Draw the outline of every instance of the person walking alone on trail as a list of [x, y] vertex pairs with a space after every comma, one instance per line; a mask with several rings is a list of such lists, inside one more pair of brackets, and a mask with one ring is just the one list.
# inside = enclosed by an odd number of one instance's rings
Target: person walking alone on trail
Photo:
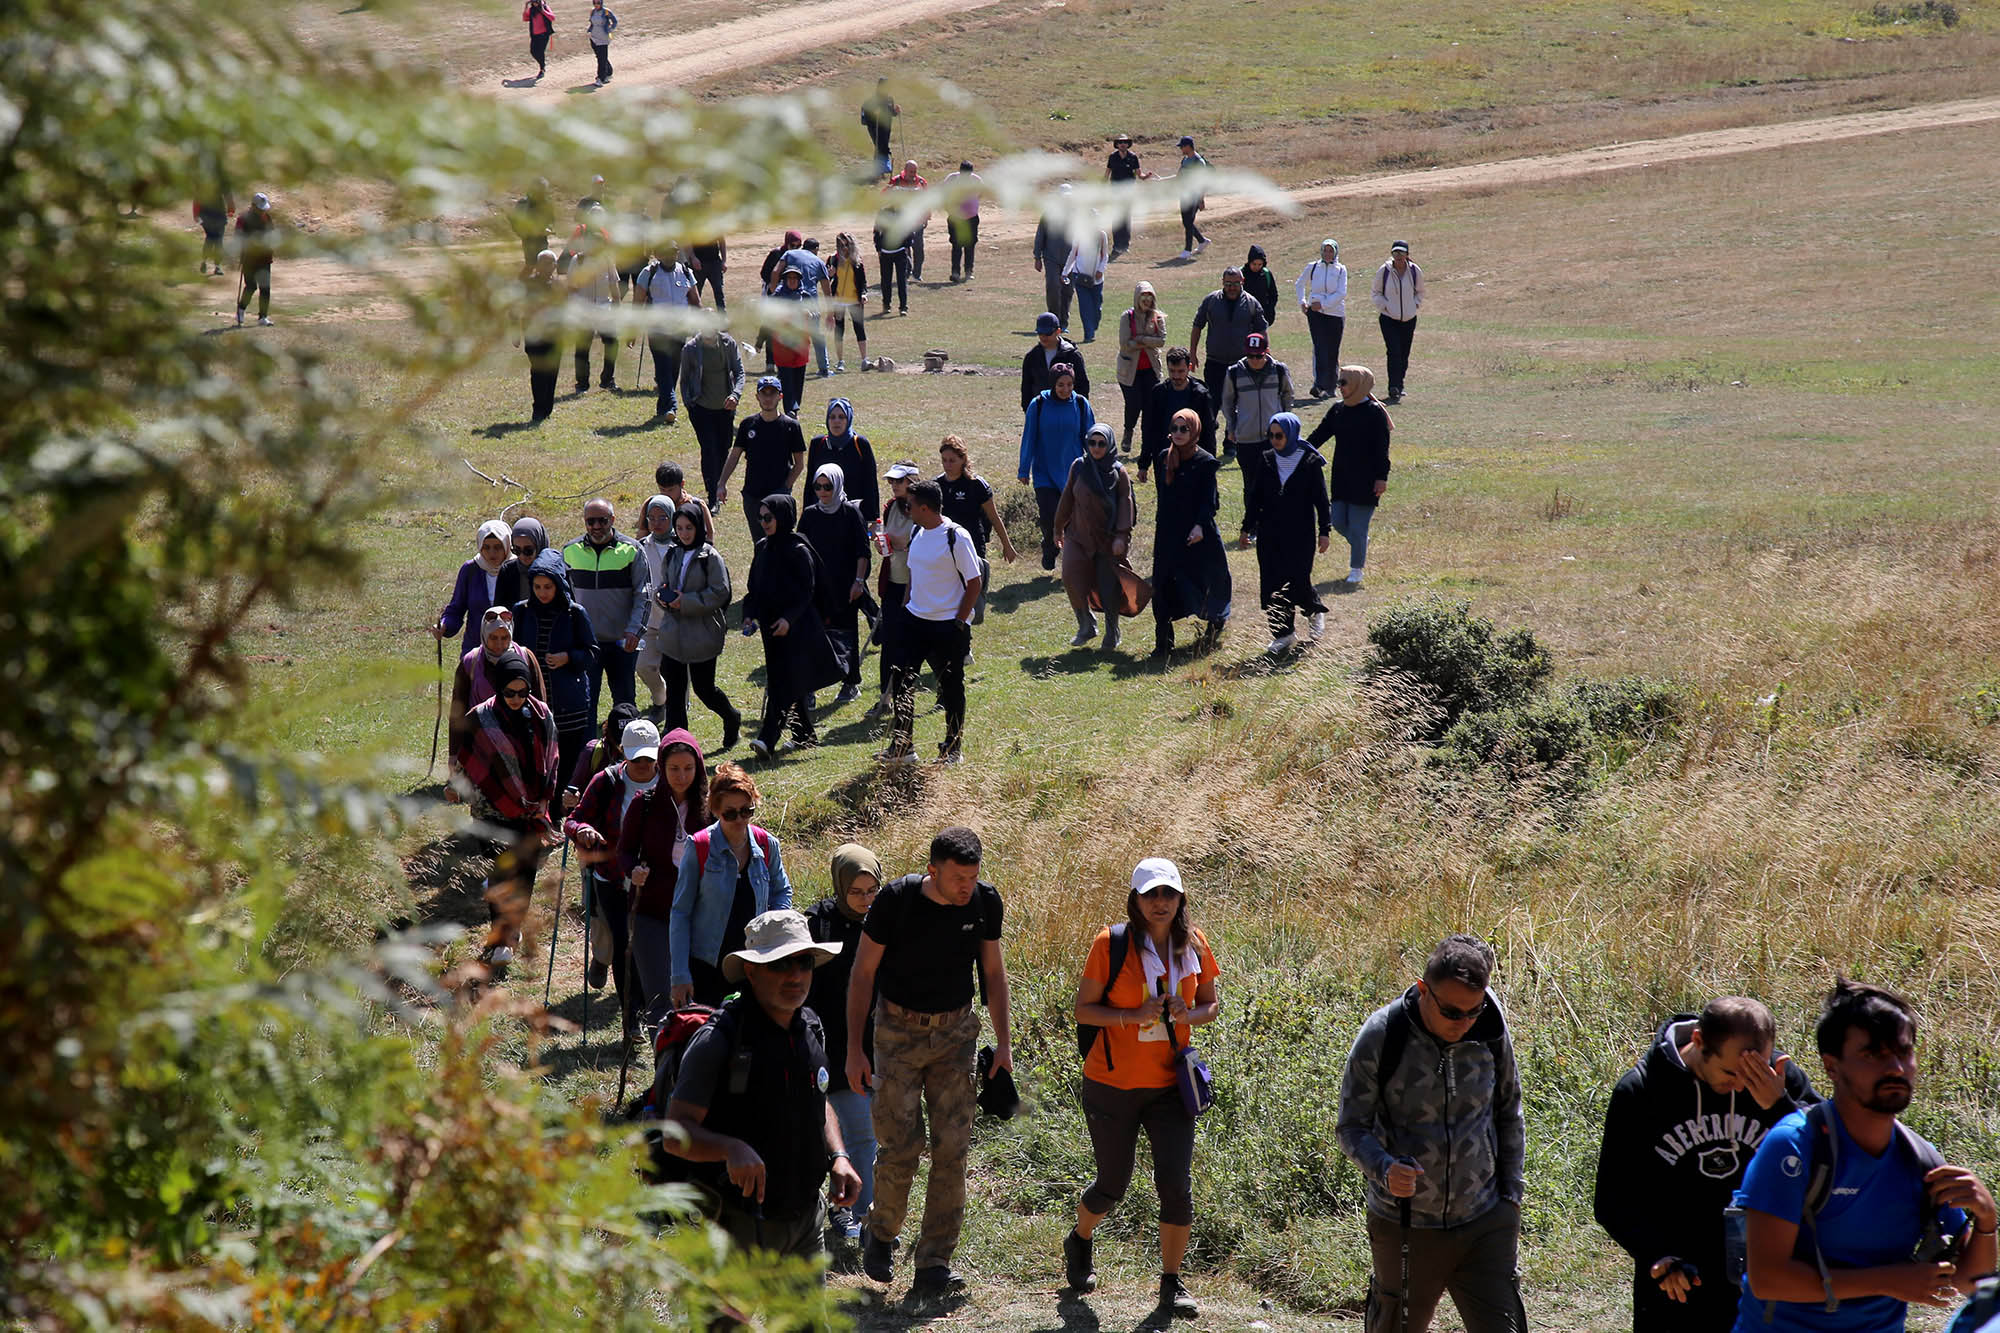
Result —
[[971, 654], [971, 619], [983, 582], [978, 554], [969, 533], [942, 516], [942, 492], [934, 481], [918, 481], [909, 486], [909, 514], [915, 528], [908, 551], [909, 590], [902, 616], [891, 676], [894, 716], [890, 746], [877, 757], [890, 763], [914, 762], [914, 707], [918, 672], [928, 663], [936, 677], [938, 701], [945, 715], [945, 737], [939, 749], [940, 763], [955, 764], [961, 760], [966, 708], [965, 669]]
[[482, 523], [478, 531], [475, 555], [460, 567], [450, 599], [431, 628], [432, 635], [441, 640], [463, 630], [460, 653], [468, 652], [479, 644], [481, 633], [481, 617], [489, 607], [509, 605], [499, 594], [500, 579], [508, 562], [509, 525], [496, 519]]
[[636, 542], [615, 530], [615, 511], [609, 500], [598, 498], [586, 503], [583, 513], [585, 533], [562, 548], [574, 597], [600, 635], [591, 667], [591, 702], [594, 716], [606, 682], [614, 703], [635, 704], [637, 645], [646, 620], [646, 564]]
[[765, 707], [759, 731], [749, 744], [758, 759], [772, 759], [788, 724], [791, 732], [790, 749], [808, 749], [818, 744], [813, 713], [813, 692], [844, 679], [848, 664], [828, 630], [827, 613], [842, 593], [835, 576], [826, 570], [813, 546], [798, 532], [798, 502], [787, 492], [764, 496], [758, 515], [766, 536], [758, 544], [745, 581], [744, 632], [761, 634], [766, 666]]
[[1911, 1303], [1946, 1310], [1996, 1266], [1996, 1206], [1990, 1189], [1972, 1170], [1953, 1164], [1899, 1119], [1914, 1097], [1918, 1070], [1915, 1014], [1906, 1000], [1885, 989], [1839, 978], [1828, 995], [1814, 1035], [1830, 1098], [1781, 1120], [1761, 1140], [1732, 1202], [1740, 1217], [1746, 1268], [1735, 1327], [1737, 1333], [1903, 1329]]
[[496, 831], [497, 856], [482, 890], [489, 912], [489, 926], [481, 960], [500, 967], [512, 962], [542, 858], [560, 839], [550, 816], [558, 791], [559, 746], [555, 719], [549, 707], [533, 696], [526, 662], [517, 656], [502, 654], [488, 672], [495, 696], [471, 709], [468, 720], [469, 738], [465, 745], [454, 791], [468, 801], [474, 820]]
[[700, 744], [688, 730], [678, 728], [669, 730], [659, 741], [659, 780], [625, 811], [617, 843], [617, 872], [629, 884], [630, 912], [627, 931], [638, 989], [645, 996], [643, 1020], [651, 1028], [662, 1022], [670, 1009], [672, 956], [669, 944], [673, 895], [687, 839], [710, 822], [706, 812], [707, 774]]
[[699, 450], [699, 462], [704, 494], [711, 509], [718, 503], [717, 492], [735, 428], [735, 414], [743, 391], [745, 375], [739, 344], [725, 329], [707, 329], [684, 340], [679, 353], [681, 402], [686, 406]]
[[1097, 422], [1086, 431], [1085, 456], [1071, 464], [1054, 519], [1062, 559], [1061, 578], [1078, 626], [1070, 646], [1081, 647], [1097, 636], [1098, 628], [1089, 606], [1090, 594], [1096, 591], [1105, 616], [1104, 651], [1114, 651], [1120, 642], [1119, 611], [1124, 597], [1117, 572], [1128, 551], [1135, 515], [1130, 477], [1119, 462], [1110, 426]]
[[962, 262], [964, 281], [971, 282], [979, 231], [980, 190], [983, 186], [983, 179], [977, 175], [971, 160], [962, 160], [958, 170], [945, 178], [942, 186], [947, 190], [960, 190], [964, 193], [952, 202], [947, 219], [952, 261], [952, 282], [959, 282]]
[[1249, 334], [1265, 332], [1268, 326], [1258, 301], [1244, 292], [1242, 270], [1232, 267], [1224, 270], [1221, 288], [1207, 295], [1196, 308], [1190, 331], [1190, 351], [1198, 353], [1202, 351], [1204, 329], [1208, 334], [1202, 376], [1212, 400], [1220, 406], [1227, 369], [1247, 355]]
[[1310, 396], [1316, 400], [1332, 395], [1338, 372], [1340, 347], [1344, 330], [1348, 270], [1338, 260], [1339, 244], [1329, 237], [1321, 242], [1320, 257], [1304, 267], [1295, 283], [1295, 293], [1306, 320], [1313, 347], [1313, 375]]
[[1239, 443], [1248, 450], [1265, 437], [1271, 417], [1291, 410], [1294, 398], [1288, 366], [1268, 356], [1268, 334], [1254, 331], [1245, 338], [1245, 356], [1227, 369], [1218, 415], [1224, 434], [1225, 453], [1233, 451]]
[[874, 169], [878, 176], [887, 177], [894, 169], [891, 148], [894, 119], [901, 113], [900, 106], [889, 93], [887, 78], [878, 78], [874, 94], [864, 102], [861, 108], [861, 121], [869, 133], [874, 150]]
[[[1166, 337], [1166, 318], [1158, 308], [1155, 290], [1149, 281], [1135, 284], [1133, 302], [1119, 320], [1119, 352], [1115, 371], [1124, 401], [1124, 421], [1120, 452], [1132, 451], [1134, 428], [1139, 422], [1155, 385], [1159, 382]], [[1143, 478], [1145, 465], [1142, 459], [1140, 465]]]
[[[920, 1235], [915, 1248], [914, 1297], [936, 1301], [962, 1292], [965, 1280], [950, 1268], [964, 1221], [966, 1168], [974, 1112], [979, 1016], [973, 1005], [975, 983], [992, 1019], [994, 1054], [990, 1072], [1012, 1069], [1008, 978], [1002, 948], [1004, 904], [998, 890], [978, 877], [984, 848], [974, 830], [957, 826], [944, 828], [932, 839], [926, 873], [901, 876], [883, 887], [868, 911], [847, 994], [846, 1082], [852, 1090], [872, 1089], [877, 1147], [875, 1197], [864, 1232], [863, 1271], [873, 1281], [888, 1283], [928, 1122], [931, 1162]], [[874, 1015], [872, 1056], [866, 1047], [870, 1010]]]
[[1275, 275], [1270, 272], [1268, 258], [1262, 246], [1253, 244], [1249, 247], [1247, 259], [1243, 267], [1245, 291], [1258, 301], [1266, 319], [1267, 329], [1275, 326], [1278, 303], [1278, 289]]
[[1155, 642], [1151, 657], [1165, 660], [1172, 652], [1175, 640], [1173, 620], [1193, 615], [1202, 622], [1196, 650], [1209, 651], [1219, 639], [1232, 610], [1232, 580], [1219, 530], [1219, 462], [1198, 444], [1203, 429], [1199, 414], [1192, 408], [1181, 408], [1172, 415], [1169, 446], [1157, 458], [1157, 524], [1152, 575]]
[[1330, 437], [1335, 443], [1328, 478], [1331, 524], [1350, 546], [1350, 571], [1335, 591], [1354, 592], [1362, 588], [1370, 524], [1387, 486], [1391, 464], [1389, 454], [1393, 423], [1384, 406], [1372, 396], [1373, 374], [1366, 367], [1350, 366], [1340, 369], [1335, 385], [1341, 397], [1309, 436], [1309, 443], [1317, 449]]
[[839, 397], [830, 400], [826, 410], [825, 433], [813, 438], [807, 449], [806, 469], [815, 477], [822, 466], [833, 464], [842, 468], [846, 496], [858, 503], [865, 523], [879, 515], [881, 501], [876, 459], [869, 439], [854, 430], [855, 409], [850, 399]]
[[1042, 569], [1054, 570], [1058, 553], [1056, 515], [1072, 465], [1084, 455], [1084, 439], [1096, 420], [1088, 399], [1075, 392], [1076, 372], [1069, 362], [1058, 362], [1051, 370], [1051, 388], [1041, 391], [1026, 406], [1017, 474], [1020, 483], [1034, 485], [1042, 537]]
[[542, 666], [560, 749], [562, 774], [573, 772], [577, 758], [592, 734], [595, 715], [591, 671], [596, 654], [596, 638], [588, 614], [572, 600], [567, 568], [560, 552], [545, 549], [534, 561], [530, 571], [528, 595], [513, 608], [516, 639], [532, 650]]
[[[926, 229], [931, 215], [927, 210], [916, 218], [906, 236], [911, 278], [920, 282], [924, 265]], [[885, 182], [885, 189], [890, 191], [917, 192], [928, 188], [928, 181], [920, 174], [915, 160], [907, 160], [902, 171]], [[902, 313], [908, 313], [906, 305]]]
[[1218, 967], [1204, 935], [1190, 923], [1185, 886], [1174, 861], [1147, 857], [1134, 868], [1123, 921], [1099, 931], [1091, 944], [1073, 1002], [1076, 1023], [1093, 1030], [1085, 1057], [1080, 1095], [1095, 1161], [1095, 1177], [1078, 1202], [1076, 1224], [1062, 1242], [1066, 1283], [1076, 1293], [1095, 1290], [1093, 1233], [1126, 1194], [1135, 1164], [1137, 1142], [1142, 1130], [1149, 1141], [1159, 1202], [1161, 1266], [1158, 1313], [1162, 1320], [1198, 1318], [1198, 1309], [1179, 1277], [1193, 1222], [1192, 1169], [1196, 1122], [1181, 1100], [1177, 1078], [1178, 1053], [1195, 1027], [1212, 1022], [1219, 1015]]
[[1149, 394], [1142, 419], [1142, 443], [1139, 455], [1137, 481], [1144, 485], [1151, 466], [1171, 443], [1170, 427], [1176, 414], [1183, 409], [1194, 411], [1201, 424], [1197, 446], [1211, 455], [1217, 454], [1215, 434], [1215, 404], [1204, 382], [1192, 375], [1192, 359], [1187, 349], [1177, 346], [1168, 348], [1165, 354], [1166, 376]]
[[1073, 392], [1087, 397], [1090, 391], [1089, 377], [1077, 345], [1061, 333], [1062, 321], [1052, 310], [1038, 315], [1035, 326], [1037, 343], [1024, 354], [1021, 367], [1020, 386], [1021, 409], [1025, 414], [1034, 400], [1042, 391], [1053, 388], [1055, 366], [1067, 364], [1074, 375]]
[[[829, 267], [831, 320], [835, 338], [835, 373], [845, 373], [844, 346], [847, 321], [851, 320], [854, 326], [860, 369], [869, 369], [865, 315], [868, 286], [866, 270], [858, 255], [853, 237], [843, 231], [837, 235], [834, 263]], [[872, 478], [872, 464], [868, 473]]]
[[[1053, 210], [1045, 210], [1039, 220], [1032, 245], [1032, 256], [1035, 270], [1043, 275], [1045, 300], [1050, 312], [1056, 315], [1059, 328], [1067, 328], [1074, 291], [1066, 275], [1073, 246], [1068, 235], [1069, 222], [1066, 207]], [[1068, 182], [1058, 186], [1058, 195], [1065, 199], [1072, 193]]]
[[715, 505], [726, 503], [729, 482], [740, 460], [746, 460], [743, 509], [755, 544], [765, 533], [758, 514], [763, 496], [776, 491], [791, 493], [804, 467], [808, 447], [796, 418], [780, 413], [781, 381], [774, 375], [761, 377], [755, 389], [759, 412], [738, 424], [735, 443], [726, 457], [715, 485]]
[[998, 535], [1004, 560], [1011, 563], [1019, 557], [997, 508], [992, 486], [970, 470], [969, 452], [961, 438], [955, 434], [944, 436], [940, 446], [941, 473], [934, 479], [942, 490], [942, 515], [970, 533], [980, 558], [981, 585], [972, 620], [973, 626], [983, 623], [986, 603], [991, 589], [991, 566], [986, 554], [989, 536]]
[[761, 797], [753, 778], [737, 763], [718, 764], [709, 780], [707, 803], [714, 822], [689, 837], [677, 868], [669, 931], [673, 1008], [684, 1008], [690, 1001], [713, 1006], [722, 1003], [730, 980], [722, 971], [721, 959], [742, 947], [748, 922], [765, 912], [791, 907], [793, 890], [783, 865], [779, 839], [752, 821]]
[[609, 56], [609, 47], [612, 35], [618, 27], [618, 18], [606, 5], [604, 0], [592, 0], [592, 8], [587, 20], [588, 39], [596, 59], [596, 86], [600, 87], [612, 80], [613, 69]]
[[[623, 759], [598, 770], [584, 785], [581, 798], [565, 820], [562, 829], [578, 851], [587, 917], [591, 920], [594, 943], [587, 983], [592, 989], [602, 988], [608, 972], [620, 1001], [620, 1013], [636, 1018], [648, 997], [642, 996], [627, 967], [631, 904], [618, 856], [624, 822], [635, 801], [658, 787], [660, 734], [652, 722], [638, 718], [622, 727], [619, 746]], [[625, 1027], [637, 1038], [636, 1024], [628, 1023]]]
[[1209, 241], [1196, 224], [1196, 217], [1205, 205], [1204, 178], [1210, 170], [1209, 163], [1195, 148], [1193, 136], [1183, 135], [1178, 142], [1181, 155], [1176, 177], [1183, 179], [1180, 211], [1184, 234], [1184, 248], [1177, 258], [1188, 261], [1208, 246]]
[[1097, 212], [1093, 208], [1089, 224], [1077, 233], [1064, 267], [1064, 277], [1073, 290], [1084, 331], [1083, 343], [1093, 342], [1101, 319], [1103, 304], [1103, 283], [1110, 259], [1108, 235], [1098, 223]]
[[826, 626], [847, 666], [835, 706], [845, 705], [859, 698], [863, 644], [859, 634], [862, 607], [868, 596], [868, 577], [872, 563], [872, 546], [860, 506], [845, 495], [843, 468], [829, 462], [814, 470], [812, 499], [799, 516], [799, 534], [813, 548], [833, 590], [828, 600], [838, 601], [840, 608]]
[[1678, 1013], [1664, 1022], [1642, 1060], [1618, 1081], [1607, 1110], [1596, 1178], [1595, 1219], [1633, 1259], [1633, 1333], [1728, 1333], [1736, 1322], [1740, 1293], [1727, 1274], [1724, 1214], [1759, 1142], [1778, 1121], [1819, 1100], [1804, 1070], [1774, 1050], [1775, 1024], [1767, 1007], [1743, 996], [1711, 999], [1699, 1016]]
[[258, 325], [270, 326], [271, 271], [278, 237], [278, 225], [271, 211], [270, 200], [264, 192], [256, 192], [252, 198], [251, 207], [237, 218], [236, 228], [241, 274], [235, 321], [239, 328], [244, 322], [250, 295], [253, 290], [259, 295]]
[[1295, 414], [1287, 412], [1273, 416], [1268, 428], [1268, 447], [1245, 456], [1244, 471], [1245, 508], [1240, 545], [1256, 545], [1260, 579], [1260, 603], [1267, 616], [1273, 638], [1264, 651], [1277, 656], [1296, 645], [1295, 612], [1309, 613], [1312, 639], [1318, 640], [1324, 629], [1326, 609], [1314, 590], [1312, 568], [1315, 552], [1324, 554], [1330, 544], [1331, 518], [1324, 456], [1301, 440], [1301, 423]]
[[[739, 1251], [815, 1259], [823, 1248], [822, 1187], [836, 1208], [850, 1208], [862, 1187], [826, 1094], [831, 1071], [821, 1023], [805, 1005], [814, 969], [840, 954], [840, 948], [813, 941], [802, 915], [785, 909], [761, 914], [745, 925], [743, 946], [721, 960], [725, 980], [746, 989], [689, 1040], [665, 1114], [678, 1133], [668, 1135], [674, 1154], [704, 1165], [694, 1174], [713, 1201], [713, 1220]], [[708, 1325], [712, 1332], [740, 1327], [738, 1320], [721, 1316]]]
[[720, 751], [732, 750], [739, 737], [742, 716], [716, 684], [716, 663], [726, 643], [728, 631], [725, 612], [732, 595], [729, 572], [719, 551], [704, 536], [704, 510], [690, 501], [673, 511], [674, 544], [661, 557], [659, 576], [650, 587], [650, 598], [660, 611], [657, 625], [648, 629], [648, 646], [658, 639], [657, 669], [664, 692], [662, 723], [668, 730], [688, 728], [687, 694], [691, 683], [696, 697], [723, 721], [725, 729]]
[[[1108, 156], [1105, 180], [1113, 186], [1130, 185], [1135, 181], [1156, 179], [1155, 174], [1142, 168], [1138, 157], [1132, 148], [1132, 137], [1121, 132], [1113, 139], [1113, 152]], [[1131, 247], [1131, 203], [1122, 201], [1114, 205], [1111, 258], [1115, 260]]]
[[[850, 1208], [836, 1208], [828, 1228], [845, 1242], [858, 1242], [873, 1199], [876, 1149], [872, 1091], [848, 1086], [844, 1057], [848, 1046], [847, 997], [854, 959], [859, 948], [865, 918], [885, 879], [877, 854], [857, 842], [838, 845], [831, 854], [831, 893], [804, 913], [813, 940], [838, 947], [839, 953], [815, 971], [808, 1006], [824, 1025], [829, 1062], [828, 1099], [837, 1117], [848, 1152], [862, 1186]], [[872, 1004], [861, 1042], [865, 1056], [874, 1059]]]
[[559, 255], [546, 248], [537, 254], [532, 270], [523, 278], [524, 302], [521, 330], [515, 345], [524, 348], [528, 362], [531, 399], [530, 425], [539, 424], [552, 414], [560, 365], [564, 291], [566, 285], [557, 272]]
[[676, 327], [674, 322], [685, 318], [687, 310], [699, 308], [699, 281], [681, 260], [679, 247], [670, 243], [663, 245], [636, 276], [633, 285], [639, 303], [660, 322], [646, 331], [647, 346], [652, 355], [656, 384], [656, 415], [669, 428], [677, 423], [677, 395], [681, 350], [690, 337], [684, 327]]
[[1377, 270], [1371, 288], [1371, 298], [1377, 310], [1386, 350], [1389, 405], [1399, 403], [1404, 395], [1408, 364], [1419, 312], [1425, 294], [1421, 269], [1410, 260], [1410, 249], [1407, 242], [1398, 240], [1392, 243], [1390, 258]]
[[1490, 948], [1476, 938], [1455, 933], [1435, 947], [1417, 984], [1369, 1017], [1357, 1034], [1342, 1076], [1336, 1138], [1367, 1181], [1367, 1227], [1373, 1264], [1365, 1320], [1365, 1333], [1426, 1333], [1442, 1295], [1448, 1290], [1468, 1333], [1527, 1333], [1518, 1280], [1518, 1244], [1524, 1184], [1525, 1128], [1518, 1070], [1504, 1013], [1488, 989], [1494, 960]]
[[530, 39], [529, 49], [531, 57], [537, 64], [537, 80], [546, 76], [547, 49], [556, 26], [555, 15], [547, 0], [526, 0], [521, 18], [529, 27]]
[[494, 696], [493, 671], [501, 659], [510, 655], [524, 663], [532, 696], [547, 703], [547, 691], [540, 665], [530, 650], [515, 643], [512, 636], [512, 610], [503, 606], [492, 606], [484, 612], [478, 625], [483, 633], [479, 644], [463, 654], [455, 668], [447, 712], [448, 764], [454, 778], [462, 771], [463, 757], [471, 738], [471, 710]]
[[203, 247], [198, 272], [207, 275], [212, 262], [214, 276], [222, 276], [223, 244], [229, 218], [235, 214], [235, 203], [227, 188], [221, 182], [219, 170], [211, 172], [207, 186], [199, 192], [193, 201], [192, 215], [203, 231]]

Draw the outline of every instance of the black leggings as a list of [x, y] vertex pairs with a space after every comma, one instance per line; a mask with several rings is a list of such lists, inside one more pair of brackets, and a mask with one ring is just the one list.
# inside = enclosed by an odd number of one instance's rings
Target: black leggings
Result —
[[716, 684], [717, 659], [687, 663], [683, 663], [663, 655], [658, 666], [666, 687], [665, 730], [689, 728], [687, 698], [690, 682], [697, 698], [727, 724], [740, 725], [740, 714]]
[[1128, 436], [1140, 421], [1144, 407], [1152, 389], [1158, 382], [1158, 376], [1151, 365], [1136, 370], [1133, 385], [1120, 385], [1124, 402], [1124, 431]]
[[599, 875], [593, 870], [585, 868], [582, 875], [585, 890], [593, 900], [586, 913], [585, 940], [590, 938], [589, 918], [592, 912], [600, 914], [606, 923], [612, 940], [612, 955], [609, 959], [591, 958], [592, 963], [608, 963], [624, 1014], [636, 1017], [645, 1008], [645, 999], [635, 977], [630, 975], [628, 946], [630, 906], [629, 892], [623, 883]]
[[1177, 1087], [1125, 1090], [1085, 1078], [1081, 1085], [1081, 1097], [1096, 1166], [1096, 1178], [1083, 1194], [1083, 1207], [1092, 1214], [1108, 1214], [1124, 1198], [1134, 1169], [1138, 1136], [1143, 1128], [1151, 1146], [1155, 1184], [1160, 1201], [1159, 1218], [1162, 1225], [1189, 1226], [1193, 1221], [1191, 1172], [1196, 1121], [1185, 1112]]
[[1199, 241], [1204, 243], [1207, 239], [1196, 224], [1196, 217], [1202, 206], [1198, 203], [1192, 206], [1182, 207], [1181, 214], [1184, 232], [1184, 249], [1193, 250]]

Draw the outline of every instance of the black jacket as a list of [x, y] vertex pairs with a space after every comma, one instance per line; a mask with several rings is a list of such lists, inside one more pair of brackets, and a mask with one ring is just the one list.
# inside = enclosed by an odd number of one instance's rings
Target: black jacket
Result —
[[1306, 439], [1316, 448], [1330, 438], [1335, 442], [1328, 478], [1330, 498], [1335, 502], [1371, 506], [1378, 505], [1373, 483], [1387, 480], [1391, 469], [1390, 450], [1392, 423], [1385, 407], [1372, 396], [1352, 408], [1337, 401]]
[[[1021, 406], [1023, 413], [1041, 391], [1053, 388], [1053, 378], [1049, 373], [1049, 359], [1038, 342], [1029, 348], [1022, 361], [1021, 376]], [[1089, 380], [1083, 357], [1076, 344], [1066, 338], [1059, 338], [1055, 361], [1069, 363], [1075, 370], [1074, 392], [1078, 396], [1087, 398], [1089, 394]]]
[[[812, 546], [794, 531], [796, 508], [788, 496], [772, 494], [765, 504], [782, 514], [776, 531], [758, 542], [746, 582], [744, 615], [757, 623], [765, 650], [768, 689], [780, 699], [792, 700], [841, 680], [847, 669], [827, 631], [820, 607], [838, 590], [819, 588], [819, 561]], [[786, 636], [773, 635], [772, 626], [779, 620], [787, 622]], [[852, 575], [839, 585], [844, 590]]]
[[[822, 943], [840, 943], [842, 952], [815, 969], [807, 1005], [822, 1020], [829, 1057], [829, 1093], [848, 1091], [845, 1063], [848, 1041], [846, 1018], [847, 993], [854, 960], [862, 934], [863, 922], [842, 915], [837, 898], [828, 897], [814, 904], [804, 913], [812, 939]], [[873, 1007], [871, 1003], [864, 1039], [864, 1051], [873, 1063]]]
[[1216, 404], [1205, 383], [1197, 376], [1191, 374], [1186, 388], [1176, 389], [1169, 378], [1162, 378], [1150, 391], [1142, 414], [1142, 445], [1140, 471], [1144, 475], [1150, 461], [1172, 444], [1169, 435], [1172, 415], [1183, 408], [1194, 410], [1201, 417], [1202, 427], [1199, 438], [1199, 448], [1213, 455], [1216, 448]]
[[1275, 451], [1265, 448], [1244, 470], [1245, 513], [1241, 532], [1257, 539], [1260, 552], [1311, 550], [1315, 537], [1331, 534], [1331, 511], [1326, 482], [1327, 463], [1324, 457], [1309, 445], [1299, 445], [1305, 454], [1288, 482], [1280, 482]]
[[1786, 1094], [1767, 1110], [1746, 1094], [1718, 1095], [1688, 1069], [1678, 1054], [1696, 1020], [1683, 1013], [1665, 1021], [1642, 1060], [1616, 1084], [1607, 1111], [1595, 1186], [1594, 1217], [1634, 1261], [1635, 1325], [1639, 1332], [1672, 1326], [1677, 1307], [1662, 1294], [1647, 1270], [1660, 1257], [1675, 1255], [1700, 1269], [1704, 1302], [1721, 1296], [1732, 1309], [1736, 1298], [1725, 1277], [1723, 1214], [1765, 1132], [1786, 1116], [1819, 1100], [1804, 1070], [1792, 1061], [1786, 1066]]

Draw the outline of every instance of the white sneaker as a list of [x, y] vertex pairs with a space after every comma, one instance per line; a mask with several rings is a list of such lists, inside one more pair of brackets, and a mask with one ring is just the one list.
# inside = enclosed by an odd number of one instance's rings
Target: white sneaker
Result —
[[1363, 577], [1358, 573], [1351, 573], [1345, 580], [1348, 586], [1351, 591], [1359, 591], [1363, 586]]
[[1185, 249], [1176, 256], [1180, 260], [1191, 260], [1195, 254], [1194, 250]]
[[1310, 622], [1310, 639], [1316, 641], [1320, 639], [1325, 629], [1326, 613], [1322, 611], [1313, 613]]
[[844, 359], [836, 362], [834, 369], [834, 374], [841, 374], [846, 372]]
[[513, 959], [513, 951], [511, 947], [506, 945], [498, 945], [487, 951], [485, 962], [491, 965], [498, 966], [510, 964]]
[[1209, 241], [1206, 237], [1198, 241], [1195, 251], [1197, 254], [1208, 247]]
[[1296, 646], [1297, 638], [1296, 633], [1287, 633], [1272, 640], [1264, 650], [1267, 655], [1278, 656], [1290, 651]]
[[269, 317], [260, 316], [257, 322], [259, 326], [265, 327], [269, 327], [273, 326], [273, 322]]

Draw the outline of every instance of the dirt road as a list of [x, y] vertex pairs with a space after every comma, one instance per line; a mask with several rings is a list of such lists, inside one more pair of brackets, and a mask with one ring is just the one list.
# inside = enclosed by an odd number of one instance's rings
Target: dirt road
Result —
[[[892, 0], [859, 7], [845, 0], [818, 0], [812, 3], [788, 5], [713, 26], [627, 42], [613, 38], [611, 58], [617, 73], [610, 88], [676, 86], [795, 52], [790, 45], [800, 33], [810, 32], [814, 46], [828, 46], [861, 39], [873, 39], [897, 29], [989, 6], [999, 0]], [[521, 95], [532, 101], [556, 101], [572, 89], [591, 87], [595, 76], [594, 56], [587, 54], [550, 61], [548, 75]]]

